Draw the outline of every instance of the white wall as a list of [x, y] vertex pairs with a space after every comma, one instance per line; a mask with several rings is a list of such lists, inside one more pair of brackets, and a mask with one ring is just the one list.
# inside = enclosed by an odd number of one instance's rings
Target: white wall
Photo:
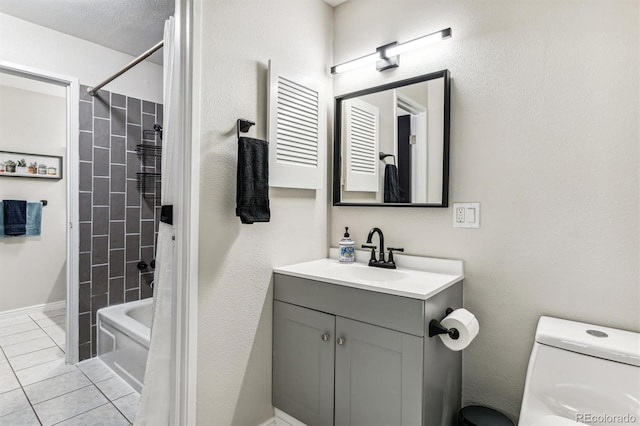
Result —
[[247, 0], [201, 1], [196, 6], [202, 10], [196, 14], [195, 32], [202, 42], [198, 52], [202, 85], [198, 88], [202, 102], [194, 108], [201, 119], [200, 253], [199, 270], [197, 424], [222, 425], [257, 425], [274, 415], [271, 403], [271, 361], [272, 293], [270, 284], [273, 267], [327, 256], [327, 189], [317, 191], [271, 188], [271, 222], [242, 225], [235, 214], [237, 143], [236, 136], [236, 119], [243, 118], [257, 121], [248, 135], [265, 138], [267, 118], [267, 63], [269, 59], [291, 63], [295, 69], [325, 83], [327, 98], [331, 99], [331, 82], [328, 71], [332, 63], [332, 9], [321, 0]]
[[537, 320], [543, 314], [640, 331], [639, 220], [639, 4], [636, 0], [552, 1], [472, 1], [400, 0], [386, 1], [351, 0], [335, 8], [334, 58], [337, 64], [373, 52], [376, 47], [395, 40], [402, 42], [449, 26], [453, 27], [453, 39], [401, 57], [401, 67], [381, 74], [372, 66], [334, 76], [334, 95], [447, 68], [452, 74], [450, 201], [480, 201], [482, 212], [481, 229], [452, 229], [452, 209], [414, 209], [331, 207], [331, 245], [337, 245], [345, 225], [358, 245], [372, 226], [381, 226], [390, 245], [404, 247], [409, 254], [457, 258], [465, 260], [465, 306], [476, 314], [482, 327], [477, 340], [464, 352], [463, 397], [465, 404], [478, 403], [500, 408], [514, 418], [518, 415], [526, 371]]
[[[132, 56], [56, 31], [4, 14], [0, 14], [0, 60], [45, 70], [78, 78], [81, 84], [92, 86], [99, 83], [133, 60]], [[103, 88], [106, 90], [162, 104], [162, 93], [163, 75], [162, 66], [144, 61]]]
[[[66, 290], [66, 225], [66, 177], [60, 180], [0, 177], [0, 199], [23, 199], [29, 201], [48, 200], [48, 206], [43, 209], [41, 229], [42, 236], [26, 237], [0, 238], [0, 312], [9, 310], [65, 300]], [[0, 150], [61, 156], [66, 163], [66, 98], [8, 86], [0, 84]]]

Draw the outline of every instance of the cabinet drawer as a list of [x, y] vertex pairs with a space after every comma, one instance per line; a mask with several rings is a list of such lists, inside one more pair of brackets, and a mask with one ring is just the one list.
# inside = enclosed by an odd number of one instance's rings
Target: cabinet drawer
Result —
[[274, 278], [274, 299], [293, 304], [395, 330], [421, 337], [424, 337], [424, 301], [420, 300], [370, 291], [285, 275], [275, 273]]

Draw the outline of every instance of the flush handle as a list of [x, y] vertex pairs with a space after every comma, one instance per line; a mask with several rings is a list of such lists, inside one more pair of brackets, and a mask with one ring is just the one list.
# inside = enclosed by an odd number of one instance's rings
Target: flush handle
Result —
[[336, 342], [339, 345], [344, 345], [345, 341], [345, 338], [343, 337], [339, 337]]
[[328, 341], [330, 337], [331, 336], [327, 333], [325, 333], [321, 335], [321, 340], [324, 342]]

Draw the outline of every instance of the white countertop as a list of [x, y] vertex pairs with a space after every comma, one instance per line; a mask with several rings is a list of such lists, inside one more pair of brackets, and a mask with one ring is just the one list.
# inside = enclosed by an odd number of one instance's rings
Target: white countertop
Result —
[[[333, 284], [417, 299], [425, 300], [456, 283], [464, 280], [463, 265], [461, 260], [455, 260], [431, 258], [394, 254], [397, 266], [396, 270], [372, 267], [368, 267], [369, 252], [357, 250], [355, 263], [340, 263], [336, 258], [327, 258], [286, 266], [273, 268], [275, 273], [325, 282]], [[330, 254], [335, 257], [338, 250], [332, 248]]]

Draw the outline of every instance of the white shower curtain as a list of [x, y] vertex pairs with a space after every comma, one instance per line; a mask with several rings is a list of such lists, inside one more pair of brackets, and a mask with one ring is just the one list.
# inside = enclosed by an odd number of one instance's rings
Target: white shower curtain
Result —
[[[150, 346], [143, 387], [138, 408], [138, 414], [134, 424], [138, 426], [158, 426], [169, 425], [171, 398], [171, 330], [173, 295], [174, 247], [174, 227], [160, 221], [154, 280], [154, 312], [152, 324]], [[165, 23], [164, 34], [164, 91], [163, 96], [164, 112], [162, 150], [161, 205], [172, 205], [174, 198], [174, 162], [177, 140], [175, 136], [177, 119], [174, 107], [176, 103], [178, 85], [175, 79], [175, 26], [174, 18], [170, 17]]]

